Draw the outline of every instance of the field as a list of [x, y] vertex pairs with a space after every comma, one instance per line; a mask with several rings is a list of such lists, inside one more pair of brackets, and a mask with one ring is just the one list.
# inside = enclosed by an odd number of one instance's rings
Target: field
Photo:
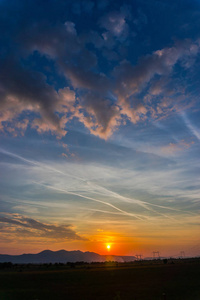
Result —
[[65, 299], [98, 300], [107, 299], [118, 300], [122, 299], [141, 300], [200, 300], [200, 259], [186, 260], [165, 261], [139, 262], [123, 264], [109, 263], [104, 264], [50, 265], [19, 265], [5, 266], [0, 272], [0, 300], [26, 300]]

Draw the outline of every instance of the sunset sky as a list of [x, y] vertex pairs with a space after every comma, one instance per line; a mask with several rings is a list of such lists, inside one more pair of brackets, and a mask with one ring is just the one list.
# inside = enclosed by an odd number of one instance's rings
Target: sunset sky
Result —
[[145, 257], [151, 257], [153, 251], [160, 251], [160, 256], [179, 255], [182, 250], [186, 256], [200, 255], [200, 78], [200, 0], [132, 0], [128, 1], [106, 0], [0, 0], [0, 213], [0, 254], [36, 253], [45, 249], [93, 251], [101, 254], [130, 255], [141, 254]]

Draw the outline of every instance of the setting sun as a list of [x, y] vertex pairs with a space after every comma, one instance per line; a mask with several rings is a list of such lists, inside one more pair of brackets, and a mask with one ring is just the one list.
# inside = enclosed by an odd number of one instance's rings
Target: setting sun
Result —
[[108, 251], [109, 251], [111, 247], [109, 243], [107, 246], [106, 246]]

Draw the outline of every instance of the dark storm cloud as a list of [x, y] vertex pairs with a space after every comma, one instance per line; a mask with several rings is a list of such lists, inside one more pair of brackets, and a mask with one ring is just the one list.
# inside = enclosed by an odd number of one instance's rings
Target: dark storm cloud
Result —
[[[132, 62], [130, 54], [128, 59], [124, 53], [134, 48], [134, 42], [135, 30], [141, 31], [141, 26], [153, 26], [148, 15], [147, 4], [144, 0], [141, 5], [131, 7], [129, 1], [122, 6], [120, 2], [115, 2], [114, 8], [105, 1], [101, 4], [96, 1], [49, 1], [48, 3], [39, 1], [12, 1], [8, 4], [5, 0], [0, 3], [1, 42], [0, 61], [1, 72], [0, 77], [0, 128], [16, 134], [20, 131], [25, 131], [28, 125], [41, 133], [49, 131], [62, 137], [66, 134], [65, 125], [75, 117], [88, 128], [91, 133], [107, 139], [124, 119], [128, 119], [134, 123], [141, 121], [149, 117], [153, 118], [167, 110], [167, 101], [165, 97], [163, 106], [157, 103], [151, 88], [147, 94], [140, 97], [139, 93], [145, 93], [146, 86], [151, 83], [155, 76], [163, 77], [169, 85], [168, 75], [172, 76], [174, 67], [179, 63], [184, 70], [192, 66], [199, 52], [199, 42], [197, 38], [191, 40], [183, 38], [183, 41], [170, 46], [161, 47], [140, 58], [138, 63]], [[50, 76], [42, 66], [41, 61], [45, 58], [48, 64], [54, 65], [53, 83], [50, 83]], [[154, 1], [153, 5], [157, 5], [162, 11], [163, 7], [159, 1]], [[65, 77], [65, 82], [60, 85], [60, 76]], [[190, 15], [194, 15], [194, 9], [192, 5]], [[162, 99], [164, 89], [159, 90]], [[171, 11], [166, 2], [164, 7]], [[183, 5], [187, 6], [188, 2], [184, 1]], [[159, 24], [155, 24], [158, 30]], [[126, 46], [122, 44], [126, 41]], [[173, 110], [170, 106], [169, 111]], [[162, 86], [166, 85], [162, 82]]]
[[26, 217], [14, 214], [10, 214], [7, 216], [0, 216], [0, 222], [2, 225], [2, 230], [5, 234], [5, 232], [10, 233], [14, 232], [19, 233], [25, 236], [30, 235], [28, 236], [42, 237], [55, 239], [80, 240], [84, 240], [84, 238], [80, 237], [71, 227], [73, 226], [68, 224], [66, 225], [55, 225], [43, 223], [38, 221], [31, 218], [26, 218]]

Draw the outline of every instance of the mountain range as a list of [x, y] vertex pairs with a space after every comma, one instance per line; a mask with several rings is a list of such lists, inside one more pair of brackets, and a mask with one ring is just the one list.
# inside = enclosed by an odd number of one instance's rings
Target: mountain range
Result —
[[36, 254], [34, 254], [10, 255], [0, 254], [0, 263], [5, 262], [20, 263], [24, 264], [31, 263], [59, 263], [76, 262], [81, 261], [90, 263], [91, 262], [103, 262], [107, 261], [128, 262], [136, 260], [135, 256], [119, 256], [111, 255], [107, 256], [96, 254], [98, 253], [90, 252], [83, 252], [78, 250], [74, 251], [59, 250], [59, 251], [44, 250], [44, 251], [41, 252]]

